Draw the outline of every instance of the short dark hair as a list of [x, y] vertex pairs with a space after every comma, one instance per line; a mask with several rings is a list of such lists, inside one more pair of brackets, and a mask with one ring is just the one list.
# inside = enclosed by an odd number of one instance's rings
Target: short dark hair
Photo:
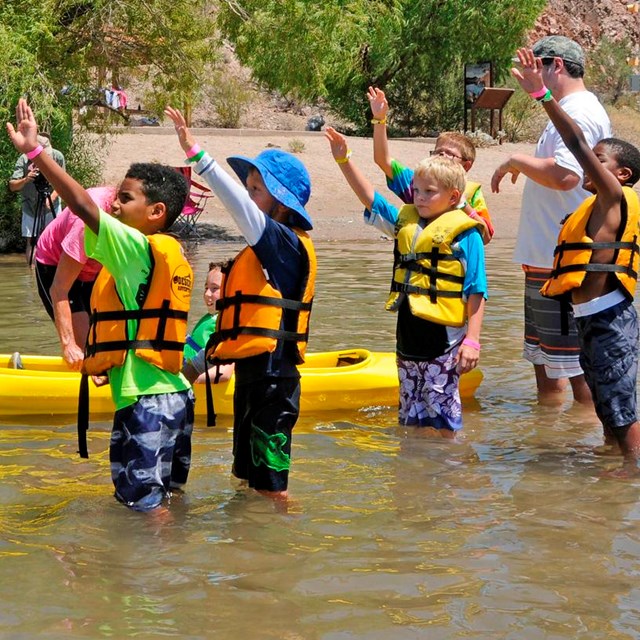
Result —
[[142, 191], [150, 204], [163, 203], [166, 208], [166, 217], [163, 230], [168, 230], [181, 212], [185, 204], [189, 190], [189, 186], [185, 177], [174, 168], [157, 163], [133, 163], [127, 171], [125, 178], [139, 180], [142, 185]]
[[599, 141], [598, 144], [606, 146], [610, 151], [620, 167], [630, 169], [631, 175], [624, 186], [632, 186], [637, 183], [640, 178], [640, 150], [632, 144], [617, 138], [607, 138]]
[[218, 261], [214, 261], [210, 262], [208, 268], [208, 272], [212, 271], [213, 270], [222, 270], [228, 267], [230, 261], [229, 259], [225, 259], [225, 260]]
[[[580, 65], [574, 62], [563, 60], [564, 66], [567, 73], [570, 77], [575, 78], [580, 78], [584, 77], [584, 68]], [[553, 57], [546, 57], [541, 59], [543, 65], [548, 66], [553, 63], [554, 59]]]

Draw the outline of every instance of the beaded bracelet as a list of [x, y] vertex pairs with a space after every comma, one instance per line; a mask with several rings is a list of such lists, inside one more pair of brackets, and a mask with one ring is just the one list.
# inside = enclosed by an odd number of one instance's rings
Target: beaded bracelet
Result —
[[480, 351], [481, 347], [480, 343], [468, 338], [465, 338], [462, 343], [464, 345], [469, 346], [477, 350], [478, 351]]

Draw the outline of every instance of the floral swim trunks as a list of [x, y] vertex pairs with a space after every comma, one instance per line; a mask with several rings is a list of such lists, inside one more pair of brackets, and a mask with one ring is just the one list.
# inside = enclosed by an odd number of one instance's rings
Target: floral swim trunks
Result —
[[456, 431], [462, 429], [462, 409], [459, 388], [459, 374], [456, 369], [456, 361], [457, 347], [439, 357], [428, 361], [414, 361], [396, 358], [400, 386], [399, 397], [399, 423], [404, 426], [417, 426]]

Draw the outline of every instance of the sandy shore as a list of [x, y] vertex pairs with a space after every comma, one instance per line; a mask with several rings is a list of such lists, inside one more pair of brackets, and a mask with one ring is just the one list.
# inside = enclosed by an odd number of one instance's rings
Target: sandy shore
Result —
[[[318, 241], [349, 241], [375, 238], [379, 235], [376, 230], [362, 224], [362, 208], [344, 180], [330, 153], [328, 144], [322, 133], [300, 132], [193, 129], [200, 145], [221, 161], [231, 155], [245, 155], [254, 156], [269, 146], [277, 146], [289, 152], [292, 140], [305, 145], [299, 156], [308, 168], [312, 181], [312, 195], [308, 208], [314, 221], [313, 238]], [[495, 168], [509, 155], [516, 152], [533, 153], [533, 146], [529, 144], [506, 144], [478, 149], [475, 163], [469, 174], [470, 178], [481, 182], [496, 229], [496, 240], [512, 238], [516, 236], [522, 189], [524, 180], [520, 178], [514, 186], [508, 180], [503, 182], [501, 194], [490, 193], [490, 178]], [[132, 133], [114, 135], [106, 151], [105, 177], [107, 182], [114, 183], [121, 179], [130, 163], [137, 161], [158, 161], [173, 165], [183, 165], [183, 155], [172, 128], [144, 128]], [[354, 160], [382, 193], [395, 197], [387, 191], [382, 173], [372, 162], [372, 142], [370, 138], [350, 138]], [[433, 148], [434, 140], [392, 140], [390, 145], [393, 156], [410, 166], [417, 164]], [[219, 226], [235, 236], [238, 230], [219, 200], [213, 199], [201, 221]]]

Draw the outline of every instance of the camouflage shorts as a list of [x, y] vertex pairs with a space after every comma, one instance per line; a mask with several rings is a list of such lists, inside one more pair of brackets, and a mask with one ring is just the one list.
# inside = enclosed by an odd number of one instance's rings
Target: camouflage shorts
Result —
[[193, 390], [163, 394], [140, 396], [137, 402], [115, 412], [110, 446], [111, 473], [117, 499], [135, 510], [147, 511], [158, 507], [171, 488], [178, 488], [186, 483], [191, 462], [191, 440], [194, 418], [194, 399]]
[[605, 427], [611, 428], [622, 427], [632, 424], [637, 420], [637, 399], [636, 387], [638, 363], [639, 331], [636, 311], [630, 301], [626, 300], [614, 306], [594, 314], [576, 318], [581, 348], [580, 362], [585, 374], [585, 379], [592, 393], [597, 415]]

